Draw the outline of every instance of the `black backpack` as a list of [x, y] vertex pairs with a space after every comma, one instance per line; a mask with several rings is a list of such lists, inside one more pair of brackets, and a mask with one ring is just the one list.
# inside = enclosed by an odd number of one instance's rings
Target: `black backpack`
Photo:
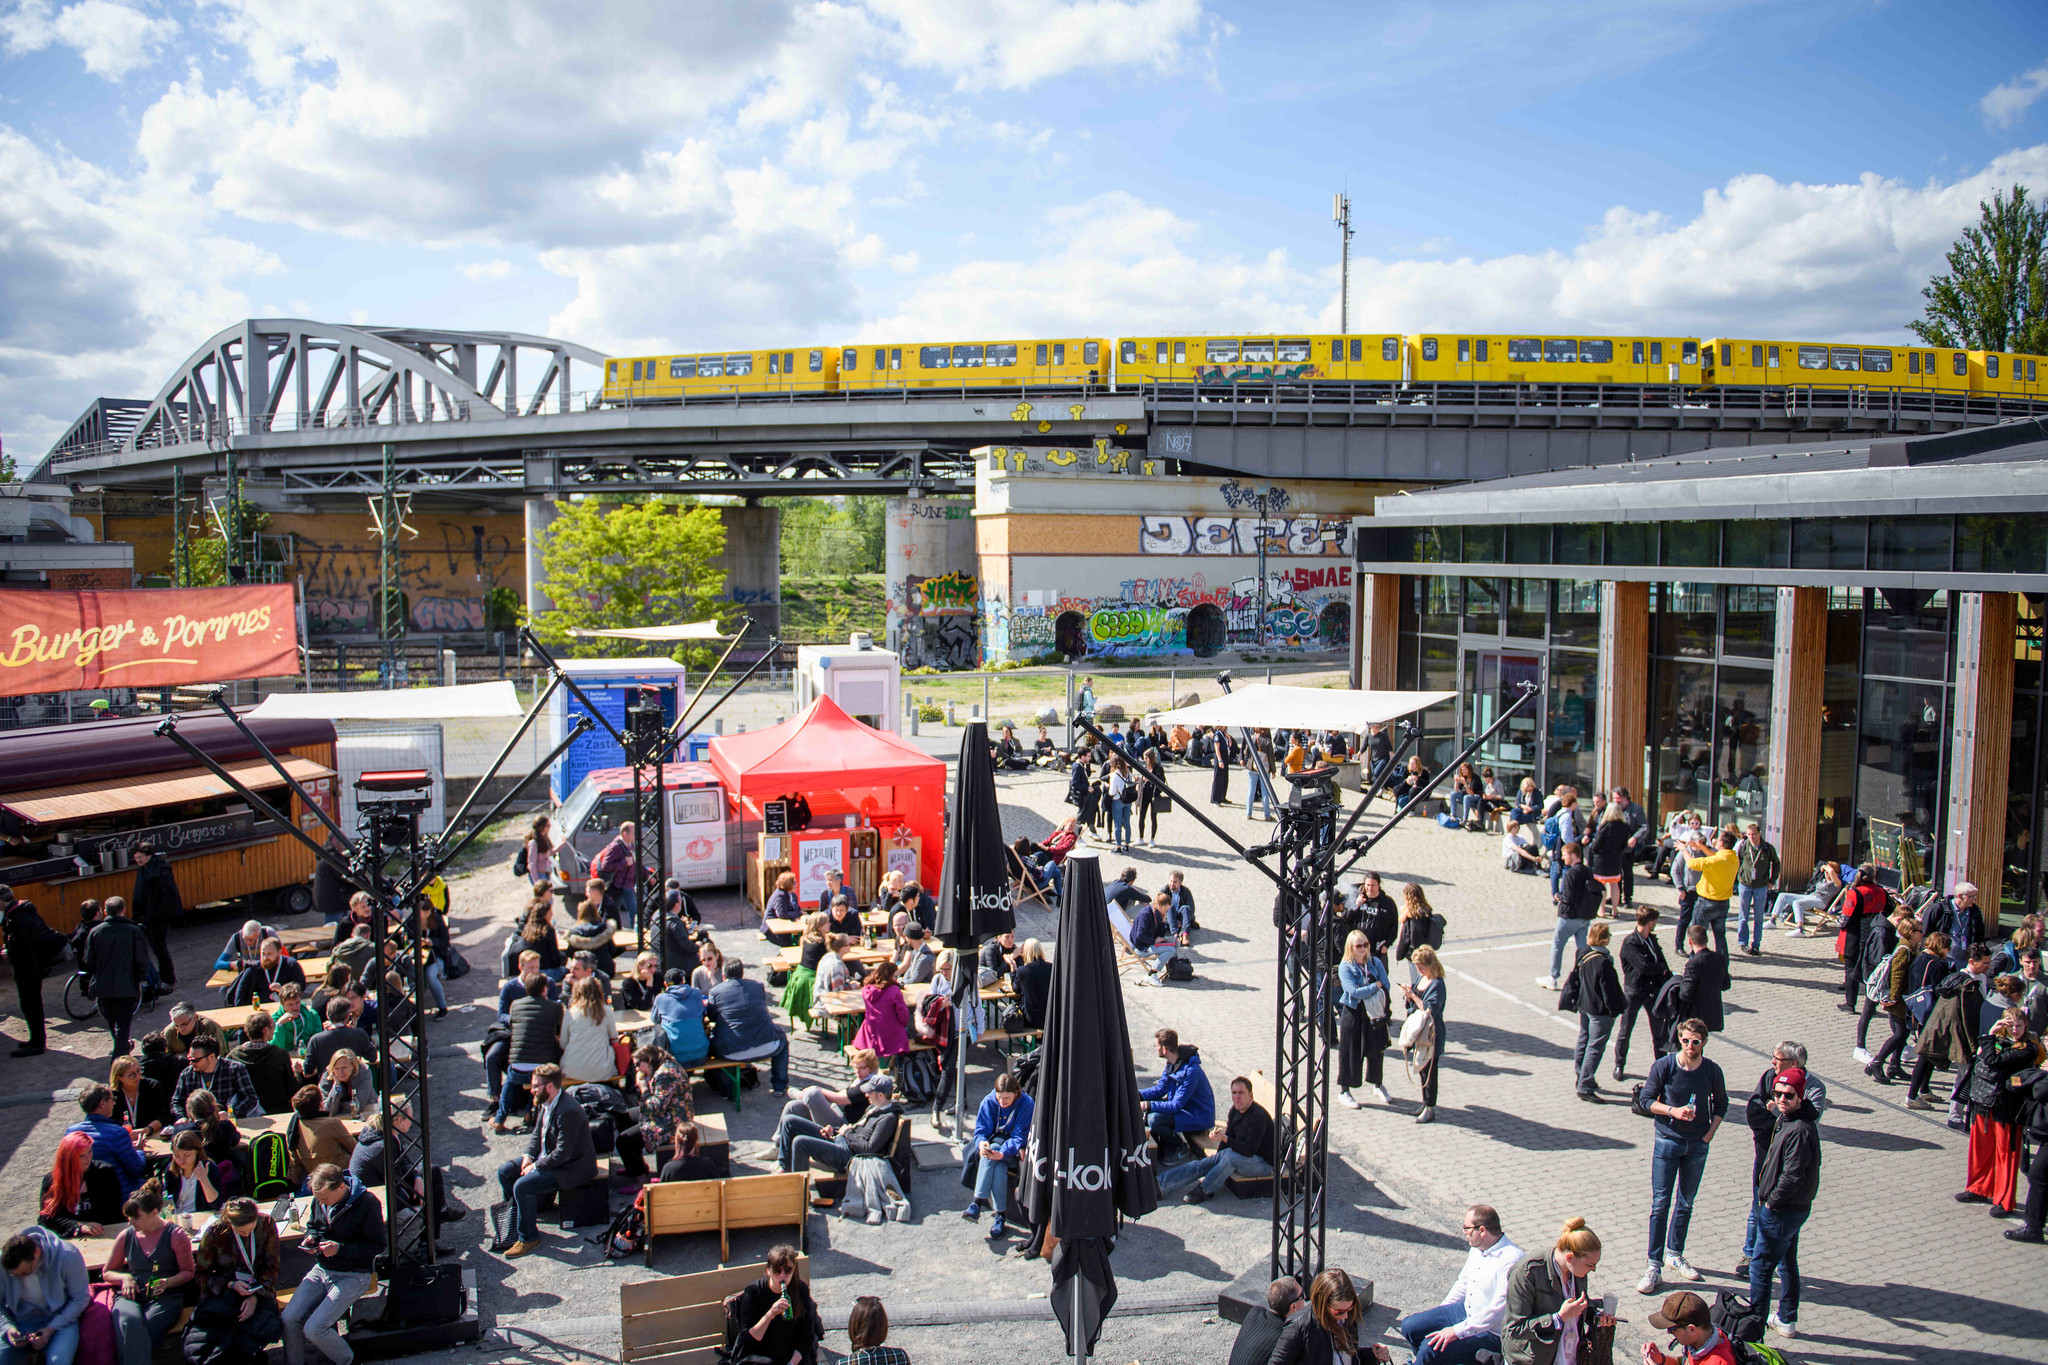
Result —
[[606, 1259], [617, 1259], [641, 1254], [645, 1243], [645, 1215], [637, 1198], [612, 1218], [611, 1222], [602, 1233], [590, 1240], [600, 1246]]
[[528, 847], [523, 842], [512, 859], [511, 868], [514, 875], [520, 877], [527, 877], [529, 873]]
[[1713, 1325], [1734, 1342], [1759, 1343], [1765, 1335], [1766, 1311], [1757, 1304], [1728, 1290], [1722, 1290], [1710, 1308], [1710, 1319]]
[[1169, 959], [1165, 966], [1165, 979], [1174, 982], [1184, 982], [1194, 980], [1195, 973], [1191, 963], [1186, 957], [1176, 956]]

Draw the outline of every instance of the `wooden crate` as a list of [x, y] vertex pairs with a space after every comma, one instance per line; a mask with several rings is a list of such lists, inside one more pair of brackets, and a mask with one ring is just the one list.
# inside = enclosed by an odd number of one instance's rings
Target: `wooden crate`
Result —
[[763, 863], [757, 849], [746, 853], [746, 892], [751, 903], [758, 909], [764, 908], [777, 880], [781, 874], [790, 870], [790, 865], [786, 860]]

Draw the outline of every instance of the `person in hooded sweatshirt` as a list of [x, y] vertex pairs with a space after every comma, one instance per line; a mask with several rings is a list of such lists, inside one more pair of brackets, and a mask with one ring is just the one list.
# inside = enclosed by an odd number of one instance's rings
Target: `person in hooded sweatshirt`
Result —
[[1768, 1325], [1783, 1335], [1796, 1337], [1800, 1283], [1797, 1267], [1797, 1244], [1800, 1230], [1810, 1214], [1819, 1185], [1821, 1152], [1816, 1110], [1806, 1096], [1807, 1076], [1803, 1068], [1789, 1067], [1776, 1073], [1771, 1107], [1776, 1116], [1772, 1138], [1757, 1177], [1757, 1249], [1750, 1262], [1749, 1292], [1752, 1303], [1760, 1307], [1768, 1303], [1774, 1277], [1782, 1272], [1783, 1288], [1776, 1310], [1768, 1317]]
[[710, 1046], [705, 1024], [705, 999], [703, 993], [691, 984], [689, 973], [680, 968], [671, 968], [664, 978], [665, 988], [653, 1003], [651, 1015], [662, 1030], [671, 1055], [679, 1065], [690, 1066], [709, 1056]]
[[282, 1311], [285, 1365], [305, 1365], [308, 1344], [334, 1365], [352, 1365], [354, 1352], [336, 1329], [341, 1318], [371, 1286], [374, 1260], [386, 1250], [382, 1207], [354, 1176], [332, 1164], [315, 1166], [309, 1177], [312, 1199], [306, 1215], [306, 1234], [299, 1247], [315, 1261]]
[[1159, 1080], [1139, 1093], [1148, 1130], [1159, 1143], [1162, 1160], [1174, 1160], [1191, 1155], [1184, 1134], [1206, 1132], [1215, 1122], [1215, 1100], [1196, 1046], [1181, 1044], [1174, 1029], [1159, 1029], [1155, 1035], [1158, 1055], [1167, 1065]]

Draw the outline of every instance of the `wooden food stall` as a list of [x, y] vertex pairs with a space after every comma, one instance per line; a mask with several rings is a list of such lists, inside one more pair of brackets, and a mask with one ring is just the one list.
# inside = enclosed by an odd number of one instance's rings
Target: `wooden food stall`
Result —
[[[310, 909], [314, 855], [169, 739], [154, 735], [157, 719], [145, 717], [0, 733], [0, 880], [37, 907], [50, 926], [64, 933], [76, 927], [81, 900], [131, 896], [137, 877], [133, 850], [146, 842], [168, 859], [185, 908], [250, 899], [258, 910], [294, 912]], [[315, 814], [301, 806], [260, 753], [222, 716], [193, 715], [179, 719], [179, 732], [317, 839], [323, 827]], [[327, 720], [244, 718], [304, 788], [333, 814], [335, 797], [335, 728]]]

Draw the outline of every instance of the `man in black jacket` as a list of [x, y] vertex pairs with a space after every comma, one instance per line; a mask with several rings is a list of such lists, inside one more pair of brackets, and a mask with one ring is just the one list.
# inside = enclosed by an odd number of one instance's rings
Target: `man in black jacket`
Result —
[[[1561, 990], [1563, 969], [1569, 963], [1575, 963], [1587, 948], [1587, 932], [1600, 900], [1602, 890], [1582, 860], [1582, 851], [1578, 842], [1567, 842], [1560, 848], [1563, 867], [1553, 899], [1556, 916], [1548, 975], [1537, 978], [1538, 984], [1552, 991]], [[1574, 955], [1568, 960], [1565, 956], [1566, 943], [1576, 943]]]
[[790, 1120], [790, 1137], [781, 1164], [784, 1171], [803, 1171], [814, 1161], [836, 1172], [845, 1173], [855, 1156], [890, 1157], [896, 1144], [898, 1124], [904, 1120], [904, 1106], [893, 1097], [893, 1082], [885, 1075], [875, 1078], [872, 1103], [859, 1122], [843, 1127], [825, 1126], [806, 1131], [813, 1126], [801, 1119]]
[[114, 1056], [124, 1055], [131, 1049], [129, 1031], [144, 981], [148, 979], [150, 950], [144, 931], [128, 917], [126, 901], [119, 897], [109, 897], [105, 904], [106, 917], [87, 937], [84, 966], [88, 974], [90, 988], [111, 1033]]
[[2021, 1226], [2006, 1230], [2003, 1236], [2012, 1241], [2039, 1243], [2044, 1242], [2044, 1220], [2048, 1220], [2048, 1071], [2036, 1070], [2015, 1077], [2015, 1084], [2024, 1083], [2026, 1088], [2026, 1131], [2034, 1153], [2028, 1167], [2029, 1189]]
[[284, 1356], [288, 1365], [304, 1365], [309, 1343], [332, 1365], [352, 1365], [353, 1350], [335, 1329], [340, 1320], [371, 1285], [374, 1259], [386, 1250], [382, 1209], [376, 1197], [339, 1167], [321, 1163], [308, 1175], [312, 1198], [302, 1250], [315, 1258], [314, 1267], [303, 1279], [282, 1311]]
[[17, 1058], [41, 1055], [45, 1050], [46, 1038], [42, 983], [47, 971], [65, 947], [66, 940], [47, 925], [31, 902], [16, 899], [10, 886], [0, 885], [0, 931], [4, 931], [5, 953], [14, 974], [23, 1017], [29, 1031], [27, 1040], [10, 1054]]
[[1253, 1099], [1249, 1079], [1239, 1076], [1231, 1080], [1231, 1106], [1224, 1124], [1210, 1133], [1219, 1144], [1213, 1156], [1166, 1167], [1159, 1175], [1158, 1184], [1161, 1197], [1192, 1184], [1183, 1202], [1200, 1204], [1221, 1191], [1233, 1175], [1264, 1176], [1272, 1174], [1275, 1155], [1275, 1129], [1270, 1113]]
[[1274, 1347], [1289, 1318], [1307, 1306], [1298, 1282], [1291, 1277], [1281, 1277], [1269, 1285], [1264, 1306], [1253, 1306], [1242, 1323], [1233, 1345], [1228, 1365], [1268, 1365]]
[[1624, 1079], [1626, 1058], [1636, 1017], [1639, 1011], [1649, 1024], [1654, 1060], [1670, 1051], [1670, 1042], [1650, 1006], [1672, 973], [1656, 931], [1659, 912], [1655, 907], [1644, 907], [1635, 914], [1636, 929], [1622, 941], [1618, 955], [1624, 983], [1625, 1003], [1615, 1037], [1613, 1078], [1618, 1082]]
[[149, 844], [141, 844], [134, 852], [138, 870], [131, 901], [135, 920], [145, 931], [154, 954], [162, 989], [176, 987], [176, 971], [167, 940], [168, 927], [183, 911], [182, 899], [169, 862]]
[[505, 1161], [496, 1172], [502, 1197], [515, 1208], [515, 1241], [494, 1243], [492, 1249], [514, 1259], [539, 1248], [538, 1207], [545, 1194], [580, 1188], [599, 1178], [598, 1161], [587, 1118], [579, 1104], [565, 1093], [561, 1068], [551, 1062], [536, 1069], [530, 1082], [538, 1117], [524, 1158]]
[[1782, 1266], [1784, 1286], [1777, 1310], [1768, 1319], [1769, 1326], [1787, 1336], [1796, 1336], [1800, 1284], [1797, 1266], [1797, 1240], [1818, 1191], [1821, 1157], [1816, 1110], [1805, 1098], [1806, 1072], [1792, 1066], [1777, 1073], [1772, 1107], [1777, 1115], [1772, 1139], [1758, 1174], [1758, 1246], [1750, 1266], [1750, 1300], [1758, 1308], [1768, 1303], [1774, 1277]]

